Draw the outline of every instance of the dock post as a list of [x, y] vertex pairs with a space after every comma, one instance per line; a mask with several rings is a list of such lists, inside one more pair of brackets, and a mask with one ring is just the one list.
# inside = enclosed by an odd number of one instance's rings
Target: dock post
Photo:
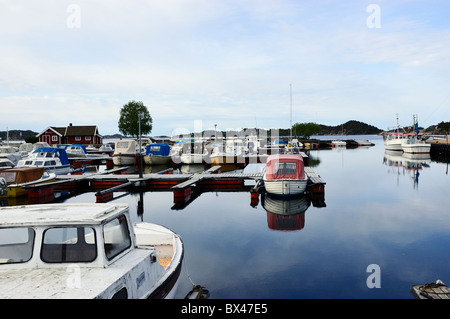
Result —
[[181, 204], [185, 203], [190, 200], [191, 196], [192, 190], [191, 186], [188, 186], [188, 187], [177, 189], [173, 191], [174, 199], [174, 203], [177, 204]]

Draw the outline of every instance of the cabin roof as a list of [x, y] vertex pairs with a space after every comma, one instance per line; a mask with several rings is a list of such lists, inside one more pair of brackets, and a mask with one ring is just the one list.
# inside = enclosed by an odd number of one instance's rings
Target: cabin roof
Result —
[[50, 225], [70, 225], [81, 224], [98, 225], [104, 220], [127, 209], [129, 205], [125, 204], [97, 203], [68, 203], [63, 204], [53, 204], [31, 205], [18, 206], [0, 207], [0, 227], [36, 226], [41, 225], [47, 226]]

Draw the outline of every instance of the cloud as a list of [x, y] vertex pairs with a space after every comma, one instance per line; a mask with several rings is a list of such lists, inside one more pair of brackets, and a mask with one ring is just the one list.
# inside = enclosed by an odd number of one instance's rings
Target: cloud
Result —
[[[153, 109], [155, 134], [168, 134], [172, 127], [191, 127], [195, 119], [225, 127], [245, 127], [257, 122], [260, 127], [287, 127], [289, 123], [289, 85], [293, 83], [294, 122], [311, 120], [330, 125], [337, 125], [351, 119], [361, 120], [383, 128], [392, 121], [394, 113], [404, 113], [404, 118], [420, 111], [426, 105], [441, 105], [447, 91], [450, 45], [450, 31], [444, 19], [429, 19], [438, 15], [439, 7], [400, 1], [381, 3], [381, 29], [369, 29], [366, 23], [368, 3], [352, 2], [347, 3], [279, 1], [217, 1], [195, 0], [105, 2], [97, 1], [35, 1], [31, 2], [19, 1], [2, 1], [0, 5], [0, 36], [2, 55], [0, 62], [0, 93], [2, 108], [13, 99], [16, 113], [7, 119], [20, 128], [33, 123], [33, 128], [39, 131], [48, 126], [59, 105], [56, 97], [65, 98], [67, 107], [92, 115], [92, 122], [111, 133], [117, 132], [115, 111], [130, 100], [141, 100]], [[30, 111], [27, 97], [32, 97], [43, 113], [43, 122], [34, 122], [20, 116]], [[79, 28], [68, 28], [68, 20], [73, 12], [67, 10], [71, 3], [79, 7]], [[438, 112], [428, 119], [430, 125], [442, 121]], [[105, 104], [113, 111], [107, 119], [102, 112]], [[69, 122], [67, 112], [58, 116]], [[45, 102], [41, 96], [49, 96]]]

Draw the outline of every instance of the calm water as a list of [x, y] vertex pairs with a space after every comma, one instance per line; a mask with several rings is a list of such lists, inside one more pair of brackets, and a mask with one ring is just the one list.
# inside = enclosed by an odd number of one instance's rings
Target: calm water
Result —
[[[351, 149], [310, 151], [310, 161], [317, 173], [326, 181], [325, 194], [325, 207], [316, 207], [306, 200], [307, 211], [286, 218], [265, 210], [261, 195], [257, 207], [251, 207], [250, 192], [204, 192], [183, 209], [174, 209], [172, 192], [116, 193], [114, 201], [128, 203], [133, 218], [165, 225], [182, 236], [185, 248], [185, 258], [178, 293], [178, 298], [183, 298], [192, 286], [191, 280], [209, 289], [211, 298], [410, 298], [410, 285], [442, 280], [450, 284], [450, 248], [449, 178], [447, 164], [426, 160], [418, 174], [404, 166], [391, 166], [385, 156], [383, 141], [379, 136], [363, 136], [376, 146]], [[367, 272], [367, 266], [378, 264], [380, 288], [368, 288], [367, 281], [372, 272]], [[66, 202], [95, 202], [95, 193], [87, 193], [66, 200]], [[144, 201], [144, 214], [138, 217], [137, 206], [141, 195]], [[306, 204], [300, 200], [293, 207]]]

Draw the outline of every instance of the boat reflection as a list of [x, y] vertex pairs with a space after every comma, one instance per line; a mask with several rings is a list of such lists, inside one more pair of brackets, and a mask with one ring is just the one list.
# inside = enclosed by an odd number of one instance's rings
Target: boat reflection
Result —
[[308, 195], [304, 194], [290, 198], [286, 198], [277, 197], [265, 192], [261, 193], [262, 204], [263, 208], [267, 211], [267, 221], [269, 229], [283, 231], [294, 231], [303, 229], [305, 225], [305, 211], [309, 208], [311, 201]]
[[383, 164], [388, 166], [393, 169], [388, 170], [388, 173], [392, 173], [397, 175], [397, 185], [399, 182], [399, 177], [407, 175], [413, 180], [414, 184], [414, 189], [418, 187], [420, 172], [422, 169], [430, 167], [431, 159], [430, 154], [410, 154], [399, 151], [385, 150], [385, 152], [383, 160]]

